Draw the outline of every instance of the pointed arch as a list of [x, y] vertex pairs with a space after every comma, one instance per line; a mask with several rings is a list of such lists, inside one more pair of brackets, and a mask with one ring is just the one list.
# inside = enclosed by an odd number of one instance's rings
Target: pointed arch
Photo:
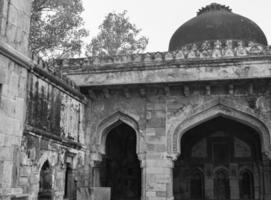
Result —
[[270, 134], [268, 123], [261, 115], [254, 113], [254, 111], [247, 106], [240, 104], [235, 101], [218, 98], [214, 100], [209, 101], [199, 106], [194, 109], [191, 109], [185, 117], [181, 117], [181, 122], [177, 124], [172, 126], [168, 134], [169, 140], [171, 144], [167, 145], [170, 147], [169, 151], [174, 154], [180, 154], [181, 152], [180, 142], [183, 135], [189, 130], [205, 122], [220, 116], [226, 118], [233, 120], [248, 126], [256, 130], [260, 137], [261, 145], [261, 150], [268, 155], [271, 153]]
[[57, 162], [57, 160], [58, 156], [56, 152], [46, 151], [44, 152], [43, 153], [38, 162], [37, 168], [38, 166], [38, 172], [40, 172], [43, 165], [47, 160], [49, 164], [52, 168]]
[[48, 200], [52, 199], [53, 180], [53, 170], [51, 165], [50, 164], [49, 160], [47, 159], [43, 164], [41, 167], [39, 175], [39, 186], [38, 199], [48, 199]]
[[136, 150], [138, 154], [140, 151], [140, 141], [139, 126], [137, 120], [136, 120], [132, 117], [119, 111], [111, 115], [103, 120], [99, 124], [97, 128], [98, 139], [99, 149], [101, 154], [105, 154], [106, 139], [109, 132], [114, 128], [123, 123], [129, 126], [135, 131], [136, 135]]

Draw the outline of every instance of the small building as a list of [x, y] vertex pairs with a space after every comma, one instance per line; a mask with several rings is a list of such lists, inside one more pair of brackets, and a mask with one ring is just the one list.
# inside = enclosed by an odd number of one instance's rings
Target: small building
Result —
[[168, 52], [159, 52], [111, 57], [64, 60], [60, 66], [65, 74], [79, 86], [82, 93], [90, 99], [85, 113], [87, 142], [91, 152], [90, 159], [94, 173], [92, 186], [111, 187], [112, 200], [129, 199], [155, 200], [166, 199], [184, 200], [197, 199], [271, 199], [270, 176], [270, 88], [271, 51], [263, 31], [252, 20], [234, 13], [229, 7], [213, 3], [199, 10], [197, 16], [180, 26], [170, 39]]
[[226, 200], [230, 199], [271, 200], [271, 194], [271, 61], [271, 49], [262, 30], [251, 20], [234, 13], [229, 7], [213, 3], [199, 10], [197, 16], [180, 26], [170, 39], [168, 51], [140, 54], [58, 60], [55, 69], [33, 56], [30, 59], [27, 53], [27, 36], [29, 32], [29, 14], [31, 6], [31, 0], [9, 1], [2, 1], [0, 53], [0, 86], [1, 90], [0, 113], [2, 124], [0, 128], [0, 199], [59, 200], [103, 199], [120, 200]]

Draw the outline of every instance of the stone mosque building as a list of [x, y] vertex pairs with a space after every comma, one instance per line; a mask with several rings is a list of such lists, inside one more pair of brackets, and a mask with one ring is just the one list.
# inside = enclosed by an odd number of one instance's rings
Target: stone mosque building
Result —
[[109, 57], [98, 57], [57, 60], [55, 66], [50, 66], [28, 53], [28, 38], [30, 23], [31, 0], [0, 0], [0, 119], [0, 200], [172, 200], [271, 200], [271, 49], [262, 30], [251, 20], [232, 12], [229, 7], [213, 3], [199, 10], [197, 16], [180, 26], [170, 39], [168, 52], [159, 52]]

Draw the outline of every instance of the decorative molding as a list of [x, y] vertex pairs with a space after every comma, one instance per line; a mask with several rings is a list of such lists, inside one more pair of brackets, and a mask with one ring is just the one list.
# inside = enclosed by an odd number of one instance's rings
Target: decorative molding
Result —
[[72, 71], [76, 72], [84, 70], [93, 70], [98, 71], [105, 66], [108, 71], [108, 66], [113, 66], [116, 68], [121, 68], [125, 67], [127, 68], [135, 66], [141, 66], [162, 64], [170, 63], [183, 60], [201, 60], [211, 59], [209, 60], [226, 59], [239, 58], [261, 56], [271, 56], [271, 47], [265, 46], [251, 41], [235, 40], [212, 40], [208, 41], [200, 41], [196, 43], [188, 44], [184, 46], [180, 50], [168, 52], [154, 52], [142, 54], [134, 54], [113, 56], [99, 57], [94, 57], [73, 59], [69, 59], [57, 60], [57, 64], [59, 68], [64, 72], [62, 73], [68, 74]]
[[108, 134], [110, 131], [111, 130], [119, 125], [119, 124], [124, 123], [131, 127], [135, 132], [136, 133], [137, 141], [136, 147], [138, 155], [140, 152], [141, 154], [140, 143], [141, 134], [139, 130], [139, 126], [138, 121], [134, 119], [134, 118], [127, 114], [117, 111], [108, 117], [104, 119], [98, 124], [96, 132], [98, 139], [97, 143], [99, 144], [99, 153], [103, 155], [104, 154], [105, 154], [106, 139]]
[[200, 9], [199, 10], [197, 13], [197, 15], [200, 15], [207, 12], [214, 10], [223, 10], [228, 12], [232, 12], [232, 9], [228, 6], [223, 5], [215, 3], [210, 3], [212, 4], [205, 6], [207, 7], [203, 7]]

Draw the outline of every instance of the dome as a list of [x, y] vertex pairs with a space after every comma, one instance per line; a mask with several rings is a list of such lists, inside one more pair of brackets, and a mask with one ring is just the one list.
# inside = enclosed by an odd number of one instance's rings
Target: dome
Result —
[[265, 35], [258, 25], [249, 19], [240, 15], [233, 13], [230, 8], [219, 4], [213, 3], [197, 11], [197, 16], [191, 19], [178, 28], [171, 38], [169, 46], [169, 51], [177, 50], [187, 44], [194, 43], [202, 41], [211, 40], [221, 40], [230, 39], [237, 40], [252, 41], [263, 45], [267, 45], [267, 40]]

